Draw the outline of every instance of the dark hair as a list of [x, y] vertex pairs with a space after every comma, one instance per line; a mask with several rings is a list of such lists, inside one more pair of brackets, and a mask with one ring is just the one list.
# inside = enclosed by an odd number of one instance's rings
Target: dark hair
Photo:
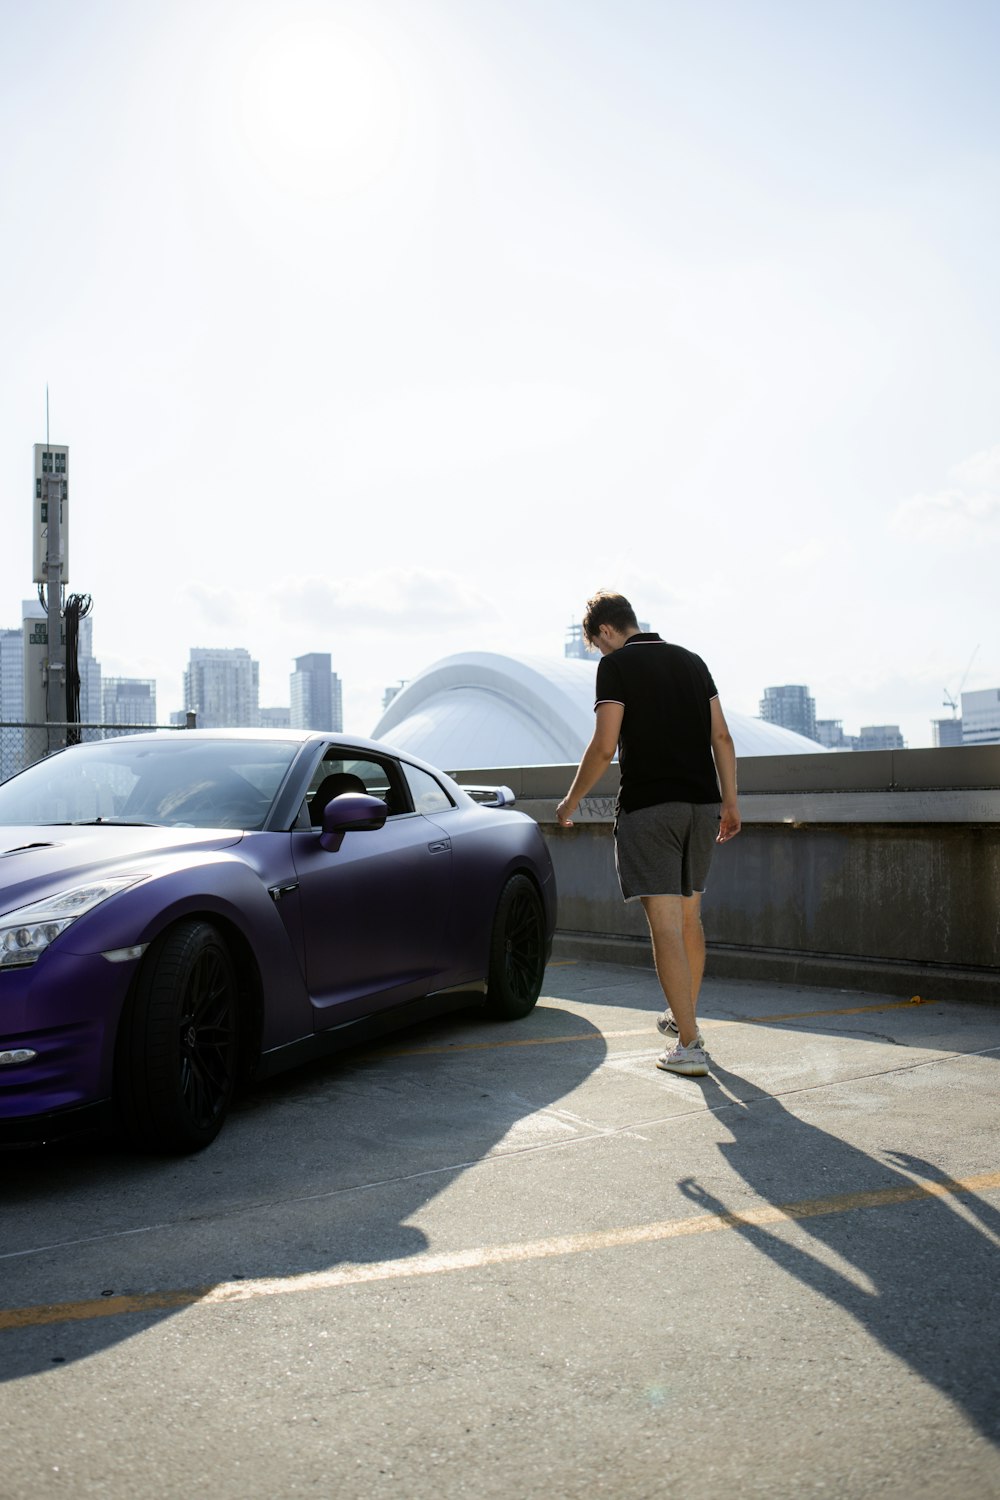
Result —
[[638, 629], [637, 617], [629, 601], [622, 594], [600, 589], [592, 598], [588, 600], [582, 623], [582, 631], [585, 639], [590, 645], [596, 641], [601, 625], [606, 624], [621, 632]]

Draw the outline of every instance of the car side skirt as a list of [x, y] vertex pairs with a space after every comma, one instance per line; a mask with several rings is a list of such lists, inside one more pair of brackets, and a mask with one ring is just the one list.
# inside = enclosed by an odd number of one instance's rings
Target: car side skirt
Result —
[[473, 981], [434, 992], [428, 995], [303, 1037], [265, 1052], [260, 1057], [250, 1076], [254, 1081], [267, 1078], [284, 1071], [379, 1038], [415, 1024], [456, 1011], [481, 1007], [486, 989], [485, 981]]

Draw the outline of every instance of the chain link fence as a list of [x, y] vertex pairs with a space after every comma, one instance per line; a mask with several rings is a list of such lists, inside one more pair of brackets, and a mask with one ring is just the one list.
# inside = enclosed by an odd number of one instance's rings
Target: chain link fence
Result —
[[56, 723], [0, 722], [0, 781], [4, 781], [60, 746], [71, 743], [114, 738], [125, 735], [162, 729], [176, 730], [194, 727], [194, 715], [190, 714], [185, 725], [120, 724], [86, 723], [82, 724]]

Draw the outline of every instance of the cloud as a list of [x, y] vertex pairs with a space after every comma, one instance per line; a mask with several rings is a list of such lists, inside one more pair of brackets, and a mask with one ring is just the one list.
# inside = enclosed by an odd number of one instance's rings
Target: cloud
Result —
[[[632, 565], [630, 559], [631, 547], [612, 559], [609, 568], [597, 566], [592, 592], [605, 589], [622, 593], [630, 600], [639, 618], [648, 620], [653, 612], [676, 609], [684, 604], [686, 596], [675, 588], [664, 583], [662, 577], [650, 574]], [[581, 599], [576, 609], [581, 613], [585, 601]]]
[[996, 495], [1000, 494], [1000, 444], [974, 456], [956, 467], [952, 476], [962, 484], [977, 491], [986, 492], [992, 491]]
[[409, 634], [433, 633], [442, 627], [496, 618], [496, 605], [455, 573], [396, 568], [335, 581], [315, 576], [285, 581], [273, 590], [271, 597], [278, 616], [286, 623], [307, 622], [316, 627], [336, 623], [395, 632], [404, 627]]
[[779, 567], [796, 573], [808, 570], [823, 559], [828, 553], [828, 544], [816, 536], [805, 539], [800, 545], [781, 554], [776, 560]]
[[204, 624], [213, 628], [244, 629], [247, 623], [248, 615], [245, 597], [228, 588], [190, 581], [180, 591], [181, 605], [190, 605]]
[[922, 540], [935, 540], [965, 536], [997, 524], [1000, 520], [1000, 445], [975, 455], [954, 467], [948, 475], [949, 485], [933, 493], [919, 493], [900, 502], [889, 522], [892, 529]]
[[481, 470], [496, 462], [566, 450], [586, 439], [603, 417], [603, 403], [590, 391], [569, 385], [540, 381], [464, 385], [460, 387], [431, 385], [396, 393], [375, 405], [356, 410], [337, 440], [342, 483], [369, 485], [379, 479], [450, 474], [466, 470]]

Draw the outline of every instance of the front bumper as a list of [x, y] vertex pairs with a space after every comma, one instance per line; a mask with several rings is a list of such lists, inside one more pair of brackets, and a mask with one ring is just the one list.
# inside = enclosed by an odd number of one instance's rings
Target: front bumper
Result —
[[[23, 1144], [63, 1138], [94, 1127], [90, 1120], [110, 1111], [113, 1088], [115, 1036], [134, 965], [109, 963], [101, 956], [52, 951], [30, 967], [0, 972], [0, 1054], [14, 1054], [15, 1058], [0, 1065], [0, 1144]], [[15, 1055], [30, 1054], [23, 1060]]]
[[54, 1110], [23, 1117], [0, 1117], [0, 1150], [36, 1147], [88, 1136], [109, 1134], [113, 1124], [113, 1107], [110, 1099], [59, 1110]]

